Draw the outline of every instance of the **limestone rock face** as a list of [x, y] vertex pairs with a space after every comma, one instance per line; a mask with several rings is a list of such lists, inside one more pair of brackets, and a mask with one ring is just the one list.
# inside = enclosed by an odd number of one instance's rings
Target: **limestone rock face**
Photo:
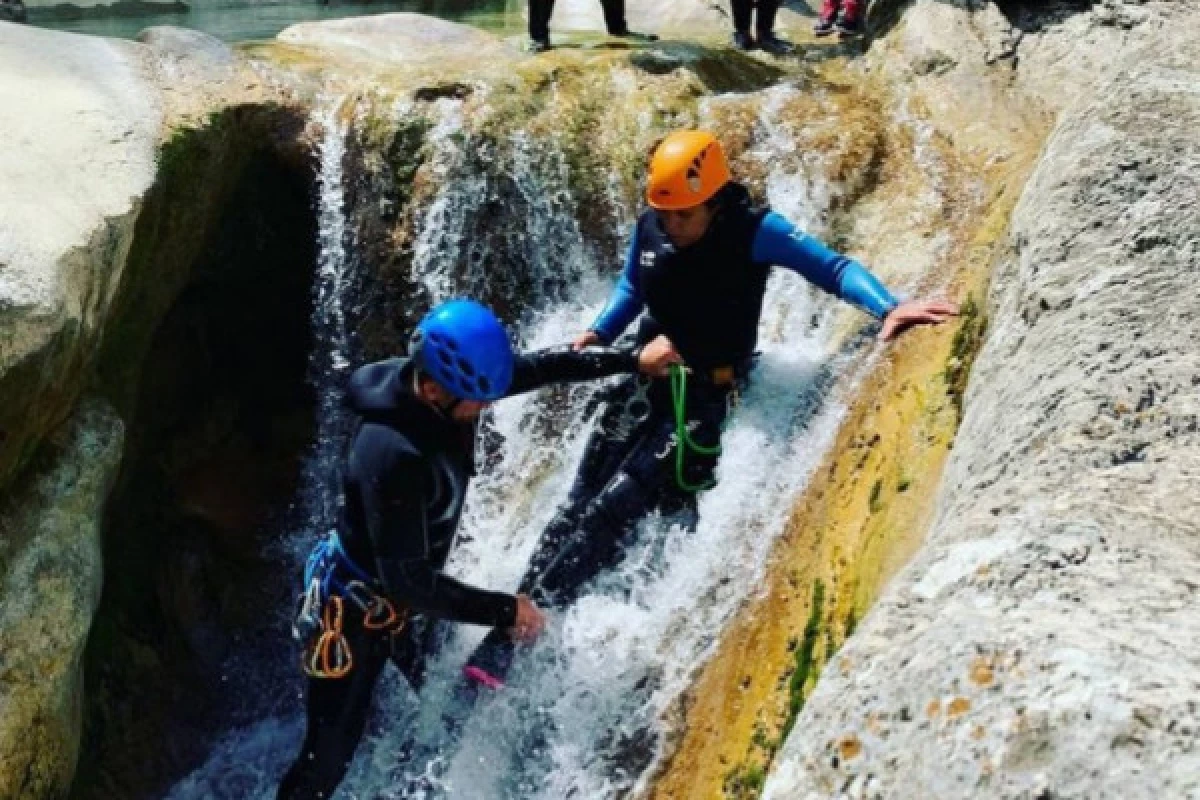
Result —
[[131, 242], [138, 200], [153, 181], [161, 115], [136, 44], [12, 26], [0, 26], [0, 129], [6, 138], [0, 156], [0, 398], [0, 486], [7, 481], [44, 434], [66, 418], [80, 390], [81, 364], [98, 335]]
[[1064, 115], [1013, 217], [1011, 258], [993, 279], [993, 327], [973, 373], [959, 432], [928, 541], [828, 667], [797, 723], [765, 790], [764, 798], [1103, 797], [1188, 797], [1200, 795], [1200, 494], [1199, 354], [1200, 298], [1194, 287], [1200, 261], [1200, 140], [1200, 54], [1194, 17], [1156, 47], [1118, 62], [1097, 94]]
[[[256, 90], [225, 46], [201, 35], [153, 30], [143, 45], [0, 23], [0, 253], [0, 589], [0, 797], [60, 797], [69, 787], [79, 745], [82, 672], [79, 661], [99, 596], [101, 570], [99, 536], [108, 489], [122, 455], [121, 421], [109, 407], [86, 400], [102, 341], [118, 327], [113, 312], [127, 287], [129, 262], [158, 171], [159, 143], [188, 118], [207, 119], [212, 110], [254, 99]], [[163, 311], [141, 296], [123, 299], [125, 324]], [[165, 250], [157, 250], [149, 267], [158, 286], [172, 265]], [[188, 187], [201, 206], [206, 186]]]
[[199, 31], [169, 26], [152, 26], [140, 32], [136, 40], [148, 45], [157, 52], [176, 69], [190, 71], [195, 74], [197, 79], [215, 81], [226, 79], [235, 68], [236, 58], [231, 47], [217, 38]]
[[100, 596], [102, 574], [100, 536], [103, 509], [122, 454], [123, 426], [112, 410], [101, 402], [83, 401], [69, 423], [58, 430], [45, 447], [45, 464], [39, 463], [21, 484], [20, 500], [8, 499], [0, 511], [0, 798], [62, 796], [70, 783], [78, 753], [82, 690], [81, 660], [91, 620]]
[[394, 65], [413, 66], [442, 63], [466, 53], [472, 62], [485, 62], [490, 59], [514, 57], [517, 51], [506, 46], [499, 38], [479, 29], [419, 14], [395, 13], [382, 15], [296, 24], [282, 31], [277, 38], [280, 42], [334, 52], [341, 61], [366, 61], [374, 64], [389, 63]]

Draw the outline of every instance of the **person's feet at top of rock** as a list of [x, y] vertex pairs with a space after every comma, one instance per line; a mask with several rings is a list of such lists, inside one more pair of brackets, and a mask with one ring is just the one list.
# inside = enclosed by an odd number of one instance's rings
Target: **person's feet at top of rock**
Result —
[[841, 37], [853, 37], [862, 36], [864, 29], [861, 19], [856, 15], [851, 15], [843, 12], [838, 18], [835, 24], [836, 29]]
[[526, 44], [525, 48], [527, 52], [534, 54], [542, 53], [551, 50], [552, 46], [548, 38], [543, 39], [537, 38], [530, 38]]
[[781, 38], [772, 33], [760, 33], [758, 37], [758, 46], [763, 50], [774, 55], [789, 55], [796, 53], [796, 46], [789, 41]]
[[656, 33], [638, 32], [627, 29], [618, 31], [610, 31], [609, 35], [615, 37], [627, 39], [636, 42], [651, 42], [658, 41], [659, 37]]
[[757, 44], [753, 38], [749, 33], [742, 31], [735, 31], [732, 36], [733, 43], [736, 48], [743, 51], [749, 51], [755, 49]]
[[832, 34], [835, 30], [836, 20], [835, 16], [822, 17], [814, 24], [813, 31], [816, 36], [820, 37]]

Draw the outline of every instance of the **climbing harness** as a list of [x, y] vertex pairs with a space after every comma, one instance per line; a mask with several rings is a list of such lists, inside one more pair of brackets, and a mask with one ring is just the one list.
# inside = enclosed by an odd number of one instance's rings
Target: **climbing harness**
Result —
[[388, 599], [370, 588], [371, 577], [349, 558], [336, 531], [331, 531], [315, 545], [306, 562], [301, 608], [293, 626], [293, 637], [305, 645], [301, 665], [310, 677], [336, 679], [347, 675], [353, 666], [353, 654], [343, 631], [346, 599], [352, 602], [363, 614], [363, 628], [373, 631], [387, 631], [393, 636], [403, 630], [407, 621], [407, 612], [400, 613]]
[[[720, 443], [710, 447], [701, 445], [694, 441], [689, 432], [686, 405], [686, 395], [688, 370], [682, 365], [675, 364], [670, 366], [670, 375], [672, 398], [676, 429], [676, 456], [675, 460], [676, 482], [681, 490], [694, 493], [712, 488], [717, 482], [711, 479], [700, 484], [691, 484], [684, 478], [684, 469], [688, 451], [705, 456], [717, 456], [722, 452]], [[737, 393], [735, 389], [731, 396], [736, 404]]]
[[615, 440], [627, 440], [639, 426], [649, 418], [652, 411], [652, 407], [649, 395], [651, 384], [651, 380], [638, 375], [634, 380], [634, 393], [622, 403], [619, 416], [612, 422], [608, 432]]

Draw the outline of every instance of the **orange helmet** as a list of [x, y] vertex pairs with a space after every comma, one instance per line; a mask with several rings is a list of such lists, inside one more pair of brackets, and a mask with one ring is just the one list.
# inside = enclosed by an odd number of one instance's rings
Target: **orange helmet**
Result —
[[680, 210], [694, 207], [707, 201], [732, 178], [721, 144], [710, 132], [686, 130], [670, 134], [662, 141], [651, 158], [646, 194], [648, 205], [659, 210]]

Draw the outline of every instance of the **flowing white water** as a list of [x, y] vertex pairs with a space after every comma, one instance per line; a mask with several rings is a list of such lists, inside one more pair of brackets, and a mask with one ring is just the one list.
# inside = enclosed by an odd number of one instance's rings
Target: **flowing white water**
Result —
[[317, 175], [317, 260], [313, 289], [313, 350], [310, 356], [309, 380], [317, 394], [317, 434], [312, 453], [307, 461], [299, 493], [303, 514], [303, 527], [311, 532], [323, 531], [335, 522], [337, 503], [335, 475], [345, 441], [346, 414], [341, 411], [341, 389], [349, 372], [352, 344], [346, 308], [354, 293], [355, 279], [354, 263], [350, 254], [345, 211], [344, 161], [346, 149], [347, 125], [340, 116], [341, 104], [339, 100], [322, 103], [313, 121], [321, 135], [317, 150], [319, 169]]
[[[861, 347], [840, 345], [835, 338], [835, 303], [794, 275], [780, 273], [770, 280], [760, 336], [763, 357], [724, 437], [717, 487], [699, 497], [699, 525], [691, 532], [659, 516], [646, 520], [620, 567], [600, 580], [571, 610], [553, 615], [546, 636], [519, 659], [507, 689], [481, 701], [459, 744], [434, 759], [401, 757], [414, 740], [432, 747], [441, 740], [441, 715], [460, 667], [483, 631], [461, 626], [430, 665], [430, 680], [418, 697], [393, 673], [377, 687], [379, 711], [343, 786], [342, 797], [612, 798], [643, 787], [681, 694], [742, 602], [757, 589], [772, 542], [783, 529], [795, 497], [829, 446], [845, 409], [841, 398], [870, 364]], [[504, 252], [480, 251], [468, 232], [497, 185], [481, 176], [463, 176], [469, 164], [453, 146], [462, 121], [455, 101], [447, 100], [437, 109], [444, 127], [434, 135], [444, 189], [427, 209], [413, 271], [434, 301], [472, 288], [515, 259], [534, 293], [518, 337], [528, 347], [562, 343], [583, 329], [603, 305], [613, 264], [593, 264], [566, 196], [563, 160], [552, 148], [517, 137], [502, 154], [509, 193], [519, 204], [524, 240], [493, 239]], [[597, 413], [589, 404], [595, 385], [510, 398], [496, 405], [487, 426], [488, 456], [471, 489], [450, 571], [480, 586], [509, 589], [516, 584], [544, 526], [564, 497]], [[170, 797], [267, 797], [297, 745], [302, 723], [299, 716], [232, 733], [217, 746], [210, 761], [174, 788]], [[315, 324], [346, 333], [334, 296], [347, 282], [345, 220], [340, 206], [342, 129], [331, 115], [321, 153], [321, 262], [331, 294], [318, 290], [318, 309], [331, 300], [329, 315], [314, 317]], [[795, 219], [811, 222], [821, 219], [830, 191], [819, 162], [785, 160], [766, 136], [759, 157], [772, 166], [768, 183], [772, 205]], [[336, 371], [347, 340], [334, 335], [322, 340], [330, 355], [318, 357]], [[327, 513], [327, 499], [313, 513]]]

